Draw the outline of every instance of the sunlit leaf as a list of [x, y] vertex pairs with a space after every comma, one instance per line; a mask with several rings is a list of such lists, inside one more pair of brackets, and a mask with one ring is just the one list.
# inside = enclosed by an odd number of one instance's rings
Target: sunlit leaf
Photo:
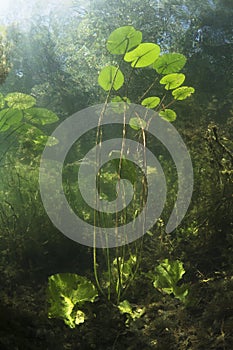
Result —
[[163, 119], [167, 121], [171, 122], [175, 121], [177, 116], [175, 111], [174, 111], [170, 109], [165, 109], [164, 111], [160, 111], [159, 114], [162, 118]]
[[159, 74], [168, 74], [178, 72], [183, 68], [186, 62], [186, 58], [184, 55], [177, 53], [166, 53], [161, 56], [154, 62], [153, 67]]
[[145, 121], [142, 119], [138, 117], [134, 117], [130, 119], [129, 124], [132, 129], [136, 130], [145, 129], [146, 125], [147, 125]]
[[81, 304], [87, 301], [90, 302], [94, 302], [98, 294], [94, 285], [85, 277], [70, 273], [63, 273], [59, 274], [56, 274], [49, 277], [48, 286], [48, 299], [50, 306], [48, 312], [48, 316], [51, 318], [62, 318], [69, 327], [74, 328], [76, 324], [78, 324], [84, 321], [84, 313], [76, 308], [76, 304]]
[[75, 324], [78, 325], [82, 323], [84, 323], [85, 319], [85, 315], [83, 311], [79, 310], [78, 309], [75, 317]]
[[168, 259], [164, 259], [156, 268], [156, 274], [155, 274], [153, 283], [154, 287], [160, 289], [166, 293], [168, 294], [172, 294], [173, 293], [175, 297], [183, 301], [185, 300], [185, 298], [188, 294], [188, 289], [186, 285], [177, 286], [177, 284], [181, 279], [185, 271], [184, 266], [183, 268], [183, 263], [177, 260], [173, 261], [169, 261]]
[[0, 111], [0, 132], [2, 132], [8, 130], [10, 127], [18, 125], [21, 121], [23, 117], [23, 115], [22, 111], [10, 108], [7, 108]]
[[30, 120], [30, 122], [37, 124], [44, 125], [53, 123], [59, 120], [58, 116], [53, 112], [47, 109], [43, 108], [31, 108], [27, 110], [25, 114], [25, 117]]
[[160, 98], [155, 96], [151, 97], [149, 97], [144, 99], [141, 103], [141, 105], [145, 106], [146, 108], [150, 108], [152, 109], [158, 106], [160, 102]]
[[116, 96], [112, 98], [111, 101], [111, 102], [116, 103], [122, 103], [126, 102], [128, 104], [132, 103], [131, 102], [129, 98], [128, 97], [124, 97]]
[[127, 108], [128, 110], [129, 105], [131, 102], [129, 98], [125, 97], [121, 98], [120, 96], [116, 96], [111, 99], [111, 110], [112, 110], [116, 113], [123, 113]]
[[136, 68], [145, 67], [151, 65], [158, 57], [160, 53], [160, 48], [157, 44], [151, 43], [142, 43], [137, 47], [133, 50], [125, 54], [124, 59], [127, 62], [131, 62], [131, 66]]
[[186, 98], [191, 96], [191, 94], [195, 92], [195, 89], [193, 87], [183, 86], [184, 87], [180, 87], [176, 89], [172, 92], [172, 94], [174, 97], [174, 99], [178, 100], [182, 100], [186, 99]]
[[16, 109], [27, 109], [33, 107], [36, 103], [36, 99], [33, 97], [23, 93], [15, 92], [13, 93], [9, 93], [5, 98], [9, 107]]
[[108, 66], [104, 68], [103, 68], [100, 73], [98, 78], [98, 82], [101, 87], [106, 91], [108, 91], [112, 88], [115, 90], [117, 90], [121, 88], [124, 82], [124, 76], [122, 72], [117, 68], [113, 66]]
[[169, 74], [165, 76], [160, 80], [160, 84], [165, 84], [165, 89], [168, 90], [174, 89], [178, 87], [183, 83], [185, 79], [185, 75], [181, 73], [172, 73], [174, 74]]
[[139, 31], [135, 30], [135, 28], [131, 26], [126, 26], [115, 29], [110, 35], [107, 42], [107, 48], [110, 53], [115, 54], [123, 54], [130, 50], [132, 48], [140, 44], [142, 40], [142, 33]]
[[122, 314], [126, 313], [130, 315], [134, 315], [133, 314], [132, 308], [130, 304], [127, 300], [123, 300], [125, 301], [120, 302], [118, 306], [118, 308]]

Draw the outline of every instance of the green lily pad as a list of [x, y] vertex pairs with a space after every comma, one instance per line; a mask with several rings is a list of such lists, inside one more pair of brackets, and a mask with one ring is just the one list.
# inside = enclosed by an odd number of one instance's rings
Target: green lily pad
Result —
[[174, 97], [174, 99], [178, 100], [182, 100], [186, 99], [186, 98], [191, 96], [191, 94], [195, 92], [195, 89], [193, 87], [183, 86], [184, 87], [180, 87], [174, 90], [173, 90], [172, 94]]
[[9, 93], [5, 98], [5, 99], [7, 102], [8, 106], [14, 109], [22, 109], [20, 110], [27, 109], [33, 107], [36, 103], [36, 99], [33, 97], [23, 93], [15, 92], [13, 93]]
[[134, 117], [130, 119], [129, 124], [132, 129], [136, 130], [145, 129], [145, 128], [147, 124], [144, 120], [138, 117]]
[[142, 40], [142, 33], [139, 31], [135, 30], [135, 28], [131, 26], [125, 26], [115, 29], [110, 35], [107, 42], [107, 48], [110, 53], [115, 54], [124, 54], [132, 48], [140, 44]]
[[112, 88], [115, 90], [117, 90], [121, 88], [124, 82], [124, 77], [123, 73], [119, 69], [114, 66], [108, 66], [104, 68], [103, 68], [100, 73], [98, 78], [98, 82], [101, 87], [106, 91], [108, 91]]
[[160, 53], [160, 48], [157, 44], [151, 43], [142, 43], [133, 50], [125, 54], [124, 59], [127, 62], [132, 62], [130, 66], [137, 68], [149, 66], [157, 59]]
[[165, 109], [164, 111], [160, 111], [159, 114], [162, 118], [163, 119], [167, 121], [171, 122], [175, 121], [177, 116], [175, 111], [174, 111], [170, 109]]
[[127, 109], [131, 102], [129, 98], [125, 97], [116, 96], [111, 99], [111, 109], [116, 113], [124, 113], [125, 109]]
[[168, 90], [174, 89], [178, 87], [183, 83], [185, 79], [185, 75], [181, 73], [172, 73], [174, 74], [169, 74], [164, 76], [160, 81], [160, 84], [165, 84], [165, 89]]
[[155, 96], [151, 97], [149, 97], [144, 99], [141, 103], [141, 105], [146, 106], [144, 107], [152, 109], [158, 106], [160, 102], [160, 98]]
[[166, 53], [161, 56], [154, 62], [153, 67], [159, 74], [168, 74], [178, 72], [183, 68], [186, 62], [186, 58], [184, 55], [177, 53]]

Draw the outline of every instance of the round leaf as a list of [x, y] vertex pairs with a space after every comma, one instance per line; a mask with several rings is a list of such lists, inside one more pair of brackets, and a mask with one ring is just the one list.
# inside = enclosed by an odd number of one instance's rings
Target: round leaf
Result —
[[153, 67], [159, 74], [168, 74], [178, 72], [183, 68], [186, 62], [186, 58], [184, 55], [177, 53], [166, 53], [168, 54], [164, 54], [161, 56], [154, 62]]
[[99, 85], [106, 91], [108, 91], [112, 88], [115, 90], [117, 90], [121, 88], [124, 82], [124, 76], [122, 72], [117, 68], [113, 66], [108, 66], [104, 68], [103, 68], [99, 75], [98, 80]]
[[49, 110], [44, 108], [31, 108], [26, 111], [25, 117], [30, 120], [31, 123], [43, 125], [50, 124], [55, 122], [59, 119], [56, 114]]
[[111, 109], [116, 113], [124, 113], [124, 110], [129, 107], [127, 106], [130, 105], [131, 102], [129, 98], [125, 97], [116, 96], [111, 99]]
[[181, 73], [172, 73], [174, 74], [169, 74], [165, 76], [160, 80], [160, 84], [165, 84], [165, 89], [168, 90], [174, 89], [178, 87], [183, 83], [185, 79], [185, 75]]
[[147, 125], [145, 121], [142, 119], [138, 117], [133, 117], [132, 119], [131, 117], [129, 124], [132, 129], [137, 130], [144, 129], [146, 126]]
[[163, 119], [167, 121], [171, 122], [175, 120], [176, 120], [177, 114], [176, 116], [176, 112], [170, 109], [165, 109], [164, 111], [160, 111], [159, 114], [162, 118]]
[[12, 126], [16, 125], [20, 123], [23, 117], [23, 115], [22, 111], [9, 108], [7, 108], [0, 111], [0, 132], [6, 131], [7, 130]]
[[141, 105], [145, 106], [146, 108], [150, 108], [152, 109], [158, 106], [160, 102], [160, 98], [158, 97], [156, 97], [152, 96], [154, 97], [149, 97], [144, 99], [141, 103]]
[[129, 98], [128, 97], [124, 97], [116, 96], [112, 98], [111, 101], [111, 102], [116, 103], [124, 103], [124, 102], [128, 104], [132, 103], [131, 102]]
[[142, 67], [145, 67], [151, 65], [158, 57], [160, 53], [160, 48], [158, 45], [151, 43], [143, 43], [138, 46], [138, 47], [131, 51], [125, 54], [124, 59], [127, 62], [132, 62], [130, 66], [138, 68]]
[[36, 99], [33, 97], [29, 95], [22, 93], [17, 92], [13, 93], [9, 93], [5, 98], [9, 107], [16, 109], [27, 109], [33, 107], [36, 103]]
[[191, 94], [195, 92], [195, 89], [193, 87], [183, 86], [184, 87], [180, 87], [176, 89], [172, 92], [172, 94], [174, 97], [174, 99], [179, 100], [183, 100], [190, 96], [191, 96]]
[[126, 26], [115, 29], [110, 35], [107, 42], [107, 48], [110, 53], [115, 54], [123, 54], [128, 51], [132, 48], [140, 44], [142, 40], [142, 34], [140, 31], [136, 31], [134, 27], [130, 26]]

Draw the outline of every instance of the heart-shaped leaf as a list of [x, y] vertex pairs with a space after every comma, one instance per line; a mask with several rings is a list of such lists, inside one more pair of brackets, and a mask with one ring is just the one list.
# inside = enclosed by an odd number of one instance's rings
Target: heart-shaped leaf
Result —
[[103, 68], [100, 73], [98, 78], [98, 82], [101, 87], [106, 91], [108, 91], [112, 88], [115, 90], [117, 90], [121, 88], [124, 82], [124, 76], [120, 69], [115, 67], [116, 66], [108, 66], [104, 68]]
[[149, 97], [144, 99], [141, 103], [141, 105], [146, 106], [144, 107], [152, 109], [158, 106], [160, 102], [160, 98], [155, 96], [151, 97]]
[[191, 94], [195, 92], [195, 89], [193, 87], [183, 86], [184, 87], [180, 87], [174, 90], [173, 90], [172, 94], [174, 97], [174, 99], [179, 100], [183, 100], [190, 96], [191, 96]]
[[161, 56], [154, 62], [153, 67], [159, 74], [168, 74], [178, 72], [183, 68], [186, 62], [186, 58], [184, 55], [177, 53], [166, 53]]
[[160, 80], [160, 84], [165, 84], [165, 89], [168, 90], [174, 89], [178, 87], [183, 83], [185, 79], [185, 75], [181, 73], [172, 73], [174, 74], [169, 74], [165, 76]]
[[151, 65], [158, 57], [160, 53], [160, 48], [157, 44], [151, 43], [142, 43], [133, 50], [125, 54], [124, 59], [127, 62], [132, 62], [131, 66], [136, 68], [145, 67]]
[[36, 99], [33, 97], [23, 93], [15, 92], [13, 93], [9, 93], [5, 98], [5, 99], [7, 102], [8, 106], [14, 109], [27, 109], [33, 107], [36, 103]]
[[140, 44], [142, 40], [142, 33], [139, 31], [135, 30], [135, 28], [131, 26], [125, 26], [115, 29], [110, 35], [107, 42], [107, 48], [110, 53], [115, 54], [124, 54], [132, 48]]
[[129, 124], [132, 129], [137, 130], [144, 129], [146, 126], [147, 125], [145, 121], [142, 119], [138, 117], [134, 117], [130, 119]]
[[167, 121], [172, 122], [175, 120], [176, 120], [177, 114], [176, 116], [176, 112], [170, 109], [165, 109], [164, 111], [160, 111], [159, 114], [162, 118], [163, 119]]

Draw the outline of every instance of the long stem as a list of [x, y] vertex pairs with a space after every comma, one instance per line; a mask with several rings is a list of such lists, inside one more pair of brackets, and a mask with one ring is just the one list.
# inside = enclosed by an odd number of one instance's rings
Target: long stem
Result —
[[103, 296], [105, 296], [105, 294], [100, 284], [98, 276], [97, 265], [98, 267], [97, 260], [97, 250], [95, 245], [94, 244], [93, 251], [93, 267], [94, 275], [97, 287]]

